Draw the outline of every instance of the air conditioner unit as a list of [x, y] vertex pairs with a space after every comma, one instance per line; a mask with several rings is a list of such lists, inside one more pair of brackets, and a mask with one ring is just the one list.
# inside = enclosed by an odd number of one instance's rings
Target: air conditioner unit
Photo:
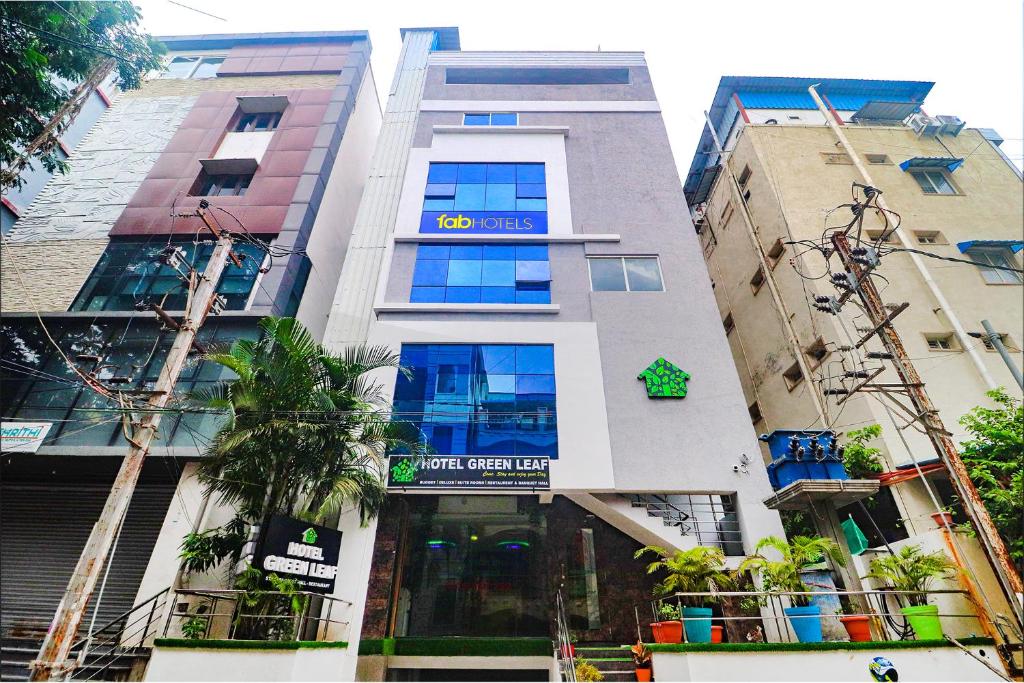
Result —
[[936, 117], [941, 124], [940, 133], [955, 136], [962, 130], [966, 123], [957, 116], [947, 115], [938, 115]]
[[913, 115], [909, 120], [909, 124], [915, 131], [919, 137], [934, 137], [938, 135], [943, 125], [935, 118], [919, 112]]

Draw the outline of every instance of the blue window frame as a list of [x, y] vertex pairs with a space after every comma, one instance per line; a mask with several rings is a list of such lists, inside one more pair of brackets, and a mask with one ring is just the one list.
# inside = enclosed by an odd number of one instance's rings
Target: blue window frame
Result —
[[409, 370], [410, 376], [399, 373], [393, 401], [394, 419], [411, 423], [419, 429], [422, 438], [438, 455], [493, 455], [557, 457], [557, 436], [553, 345], [471, 344], [402, 344], [401, 365]]
[[500, 113], [468, 113], [464, 114], [464, 118], [463, 125], [470, 126], [514, 126], [518, 125], [518, 113], [513, 113], [502, 112]]
[[422, 244], [418, 249], [410, 297], [411, 303], [551, 303], [550, 290], [551, 272], [547, 245], [524, 244], [510, 245], [497, 244], [467, 245], [450, 244], [436, 245]]
[[545, 165], [541, 163], [463, 163], [431, 162], [424, 197], [423, 210], [432, 212], [449, 211], [547, 211]]

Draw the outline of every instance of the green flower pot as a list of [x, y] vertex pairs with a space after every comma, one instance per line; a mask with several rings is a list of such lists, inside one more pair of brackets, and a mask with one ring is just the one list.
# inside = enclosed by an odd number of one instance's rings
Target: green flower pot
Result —
[[943, 640], [943, 634], [938, 614], [938, 607], [934, 605], [903, 607], [900, 612], [906, 617], [915, 632], [917, 640]]

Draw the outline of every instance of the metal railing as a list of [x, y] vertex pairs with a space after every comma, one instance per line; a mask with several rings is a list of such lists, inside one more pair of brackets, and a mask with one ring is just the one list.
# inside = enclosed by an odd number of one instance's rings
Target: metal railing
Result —
[[[647, 623], [642, 623], [640, 614], [650, 608], [651, 622], [668, 621], [683, 621], [683, 642], [686, 642], [686, 621], [706, 621], [708, 616], [683, 616], [683, 607], [708, 603], [721, 603], [724, 598], [730, 603], [729, 614], [716, 614], [711, 617], [712, 622], [722, 626], [729, 622], [748, 622], [755, 627], [744, 636], [751, 642], [797, 642], [798, 638], [792, 626], [794, 620], [807, 619], [838, 619], [842, 617], [868, 617], [873, 641], [909, 640], [915, 635], [907, 618], [899, 609], [905, 599], [911, 595], [920, 596], [921, 592], [880, 589], [858, 591], [830, 590], [779, 592], [755, 591], [729, 591], [676, 593], [649, 601], [634, 607], [638, 634], [650, 631]], [[968, 613], [939, 610], [937, 616], [943, 619], [968, 620], [973, 624], [965, 626], [960, 622], [957, 632], [984, 635], [988, 632], [975, 610]], [[840, 612], [829, 612], [826, 604], [820, 614], [786, 614], [784, 610], [795, 605], [797, 600], [808, 600], [815, 605], [831, 598], [846, 609]], [[959, 596], [974, 609], [978, 608], [966, 590], [930, 590], [923, 594], [927, 596]], [[676, 613], [670, 618], [662, 617], [662, 605], [669, 605]], [[748, 615], [735, 612], [752, 611], [756, 608], [759, 613]]]
[[557, 634], [555, 654], [562, 681], [576, 682], [576, 668], [574, 647], [568, 625], [564, 601], [561, 590], [556, 592], [556, 626]]
[[167, 603], [169, 589], [166, 588], [99, 627], [91, 630], [89, 634], [72, 645], [71, 651], [76, 654], [76, 663], [71, 677], [76, 680], [108, 680], [113, 669], [129, 665], [136, 657], [146, 655], [150, 649], [157, 632], [159, 619]]
[[259, 640], [277, 641], [296, 640], [321, 641], [348, 641], [351, 603], [334, 597], [306, 591], [288, 593], [277, 591], [262, 591], [256, 594], [240, 590], [190, 590], [180, 589], [175, 591], [173, 608], [168, 614], [163, 631], [164, 637], [180, 637], [188, 639]]

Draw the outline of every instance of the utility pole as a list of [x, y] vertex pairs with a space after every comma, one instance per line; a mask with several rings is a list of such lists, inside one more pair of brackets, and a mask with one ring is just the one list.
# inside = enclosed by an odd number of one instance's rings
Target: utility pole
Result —
[[[1017, 367], [1004, 344], [1003, 344], [1001, 335], [995, 331], [989, 320], [982, 320], [981, 322], [985, 331], [984, 335], [976, 335], [988, 340], [992, 346], [996, 349], [1021, 389], [1024, 389], [1024, 375], [1022, 375], [1021, 369]], [[973, 337], [975, 333], [968, 333]]]
[[[925, 390], [924, 384], [907, 354], [901, 339], [891, 322], [892, 313], [886, 308], [872, 280], [853, 254], [846, 231], [837, 231], [831, 238], [834, 251], [842, 263], [845, 270], [853, 276], [850, 285], [853, 294], [858, 296], [871, 322], [873, 329], [869, 336], [877, 334], [894, 362], [895, 369], [901, 381], [899, 388], [907, 393], [918, 419], [923, 425], [940, 461], [944, 463], [957, 493], [964, 504], [964, 509], [978, 534], [987, 557], [998, 578], [1018, 624], [1022, 623], [1020, 597], [1022, 585], [1007, 549], [972, 482], [955, 444]], [[871, 385], [863, 382], [861, 390], [892, 388], [887, 385]], [[874, 188], [867, 188], [869, 204], [878, 191]], [[862, 207], [857, 220], [862, 220], [866, 207]]]
[[205, 270], [201, 275], [183, 321], [177, 327], [177, 332], [141, 419], [134, 427], [128, 452], [121, 466], [105, 504], [79, 559], [36, 660], [32, 662], [31, 681], [63, 680], [76, 665], [70, 653], [88, 605], [132, 498], [144, 461], [161, 421], [162, 411], [168, 404], [198, 332], [217, 300], [216, 287], [230, 257], [237, 265], [238, 259], [231, 251], [233, 241], [229, 234], [212, 225], [205, 212], [208, 204], [204, 199], [196, 213], [218, 240]]

